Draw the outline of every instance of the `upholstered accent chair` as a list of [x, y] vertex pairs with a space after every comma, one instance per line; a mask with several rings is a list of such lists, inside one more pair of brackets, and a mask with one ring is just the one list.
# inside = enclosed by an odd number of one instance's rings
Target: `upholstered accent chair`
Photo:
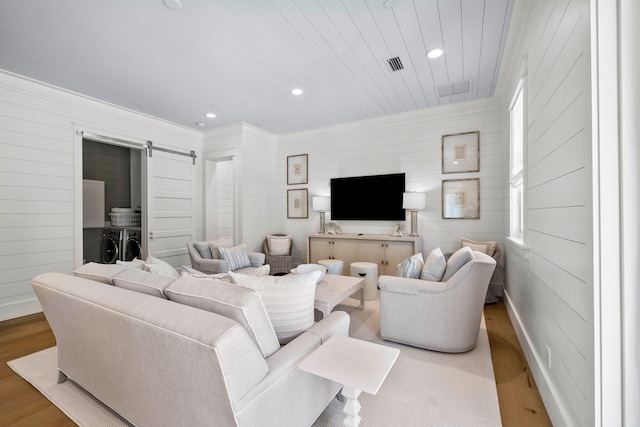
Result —
[[491, 277], [496, 265], [496, 260], [482, 252], [472, 250], [468, 247], [463, 247], [448, 259], [441, 281], [432, 281], [423, 279], [383, 275], [379, 277], [378, 284], [381, 291], [381, 335], [383, 339], [435, 351], [458, 353], [469, 351], [475, 347], [479, 333], [485, 298]]
[[289, 273], [293, 266], [293, 259], [294, 245], [293, 240], [290, 235], [278, 234], [273, 234], [271, 235], [267, 235], [263, 244], [263, 249], [265, 256], [265, 264], [270, 265], [270, 275], [280, 275]]
[[245, 244], [229, 247], [226, 243], [223, 247], [218, 241], [206, 241], [204, 242], [188, 242], [187, 246], [191, 262], [191, 268], [207, 274], [214, 274], [225, 273], [231, 271], [241, 272], [248, 269], [254, 269], [264, 265], [265, 257], [264, 253], [247, 251]]

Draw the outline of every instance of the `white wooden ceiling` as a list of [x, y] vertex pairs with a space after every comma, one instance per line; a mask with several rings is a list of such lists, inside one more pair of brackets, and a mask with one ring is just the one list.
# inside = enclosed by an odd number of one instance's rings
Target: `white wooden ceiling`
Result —
[[[182, 10], [173, 11], [160, 0], [0, 0], [0, 68], [5, 70], [196, 129], [205, 130], [243, 121], [276, 134], [282, 134], [490, 96], [494, 91], [514, 0], [386, 0], [333, 0], [182, 0]], [[471, 81], [470, 93], [439, 97], [437, 87], [466, 80]], [[385, 60], [398, 56], [405, 68], [392, 73]], [[436, 47], [444, 49], [443, 57], [428, 60], [426, 51]], [[305, 92], [296, 98], [289, 93], [296, 86]], [[212, 111], [218, 116], [211, 120], [203, 115]]]

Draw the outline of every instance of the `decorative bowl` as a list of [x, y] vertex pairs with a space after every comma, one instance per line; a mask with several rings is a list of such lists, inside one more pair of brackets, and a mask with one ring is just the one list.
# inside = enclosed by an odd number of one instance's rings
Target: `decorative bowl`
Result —
[[318, 270], [322, 272], [317, 281], [318, 284], [323, 279], [327, 271], [327, 267], [317, 264], [302, 264], [291, 270], [291, 273], [296, 274], [307, 273]]

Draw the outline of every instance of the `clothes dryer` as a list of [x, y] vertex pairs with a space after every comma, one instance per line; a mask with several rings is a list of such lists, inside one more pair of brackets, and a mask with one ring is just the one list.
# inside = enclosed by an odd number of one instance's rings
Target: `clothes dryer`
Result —
[[119, 229], [105, 228], [102, 235], [101, 252], [101, 259], [103, 264], [112, 264], [120, 259], [121, 251], [121, 242], [123, 230]]
[[141, 230], [134, 228], [128, 228], [123, 231], [122, 242], [122, 252], [121, 259], [124, 261], [131, 261], [136, 258], [140, 259], [142, 257], [141, 236]]

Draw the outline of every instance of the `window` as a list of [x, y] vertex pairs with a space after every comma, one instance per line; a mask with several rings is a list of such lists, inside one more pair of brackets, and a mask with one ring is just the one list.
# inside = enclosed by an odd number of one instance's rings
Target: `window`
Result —
[[520, 80], [510, 106], [510, 184], [510, 236], [518, 239], [523, 240], [524, 218], [524, 196], [523, 191], [524, 169], [524, 139], [525, 131], [524, 108], [524, 80]]

